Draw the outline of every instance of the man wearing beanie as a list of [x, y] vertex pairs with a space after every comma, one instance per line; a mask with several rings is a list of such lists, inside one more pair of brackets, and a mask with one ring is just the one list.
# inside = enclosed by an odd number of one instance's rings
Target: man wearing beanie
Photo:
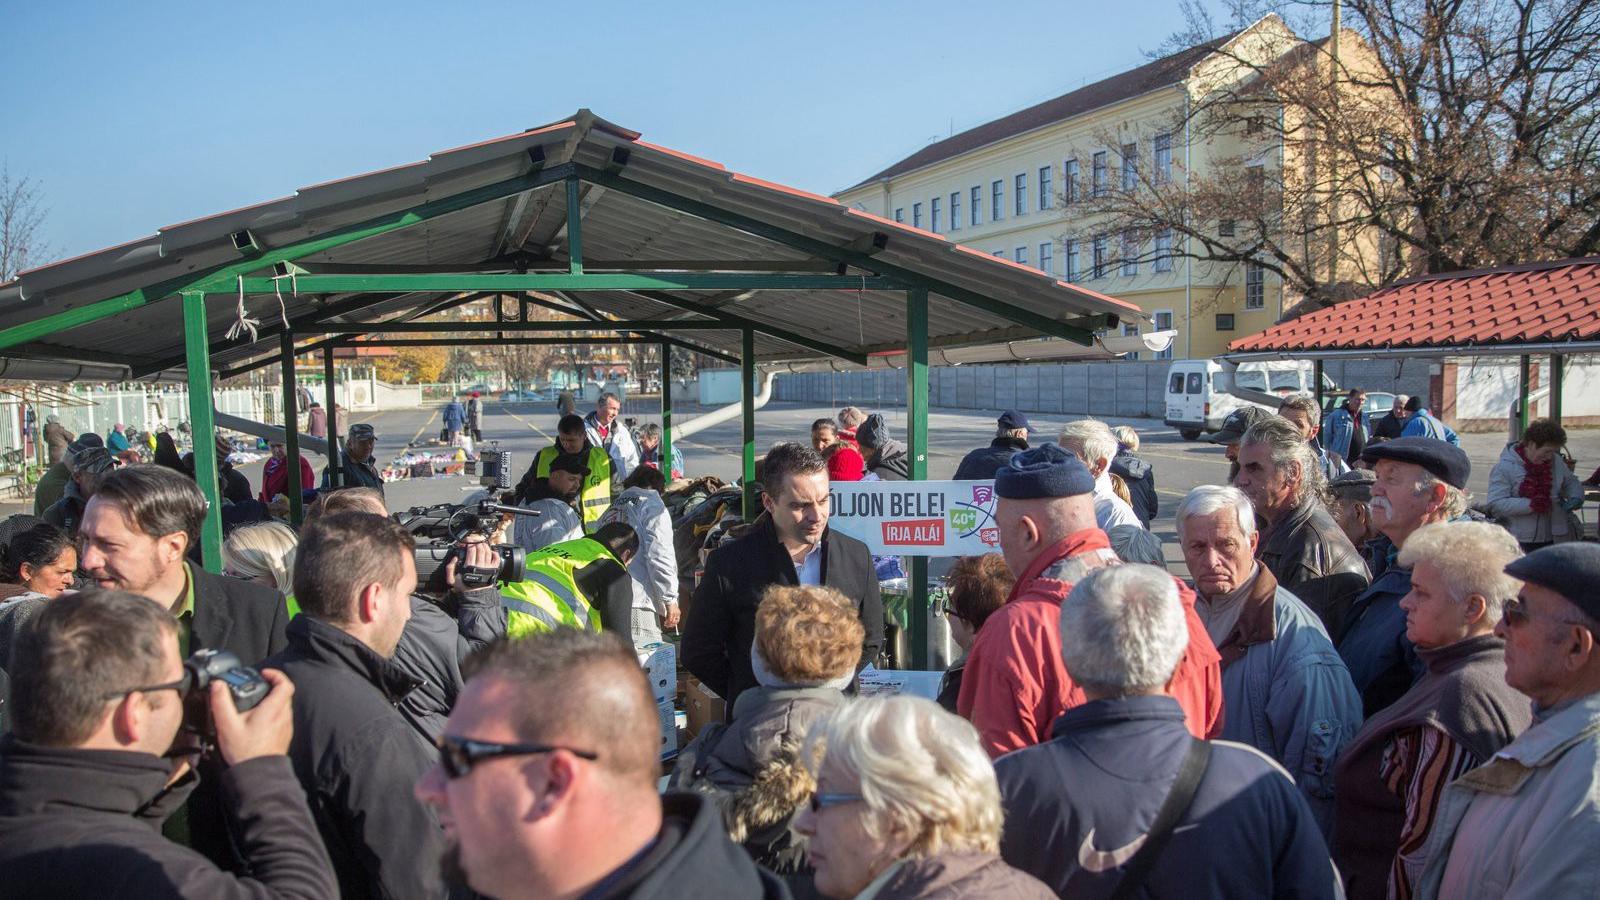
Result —
[[[956, 708], [977, 727], [984, 749], [993, 757], [1049, 739], [1053, 721], [1066, 709], [1086, 703], [1086, 696], [1067, 674], [1061, 657], [1060, 606], [1075, 584], [1092, 570], [1120, 563], [1095, 521], [1094, 479], [1078, 457], [1054, 443], [1048, 443], [1016, 455], [995, 476], [996, 510], [1002, 556], [1017, 580], [1008, 601], [985, 622], [970, 651]], [[1222, 698], [1219, 656], [1195, 610], [1193, 591], [1176, 579], [1190, 642], [1166, 690], [1182, 706], [1189, 731], [1200, 738], [1215, 736], [1221, 728]]]
[[1600, 766], [1600, 592], [1600, 545], [1573, 541], [1540, 549], [1505, 566], [1505, 573], [1524, 582], [1518, 596], [1507, 601], [1494, 633], [1504, 639], [1505, 681], [1533, 701], [1533, 724], [1483, 765], [1460, 776], [1444, 792], [1425, 851], [1427, 862], [1418, 891], [1420, 897], [1477, 898], [1594, 896], [1600, 879], [1600, 791], [1596, 788]]
[[909, 459], [906, 445], [893, 439], [882, 415], [875, 413], [868, 416], [856, 430], [856, 439], [867, 465], [867, 471], [877, 475], [882, 481], [903, 481], [909, 479]]

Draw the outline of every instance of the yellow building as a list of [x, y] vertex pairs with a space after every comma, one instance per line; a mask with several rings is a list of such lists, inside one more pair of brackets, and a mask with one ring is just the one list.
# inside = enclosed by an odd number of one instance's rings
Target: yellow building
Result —
[[[1169, 231], [1126, 240], [1139, 245], [1123, 253], [1123, 235], [1102, 233], [1084, 208], [1097, 190], [1111, 190], [1145, 177], [1158, 182], [1202, 177], [1214, 159], [1273, 171], [1295, 172], [1297, 163], [1285, 164], [1284, 129], [1240, 129], [1225, 138], [1198, 139], [1185, 124], [1190, 106], [1240, 87], [1256, 69], [1306, 45], [1276, 16], [1268, 16], [1237, 33], [1168, 56], [935, 142], [834, 196], [839, 202], [929, 231], [1140, 305], [1160, 329], [1176, 329], [1178, 338], [1160, 358], [1204, 358], [1224, 353], [1230, 340], [1260, 331], [1280, 319], [1285, 308], [1285, 292], [1276, 275], [1255, 264], [1215, 264], [1165, 256], [1174, 239]], [[1231, 220], [1207, 223], [1225, 237], [1235, 226]], [[1256, 105], [1251, 116], [1272, 114]]]

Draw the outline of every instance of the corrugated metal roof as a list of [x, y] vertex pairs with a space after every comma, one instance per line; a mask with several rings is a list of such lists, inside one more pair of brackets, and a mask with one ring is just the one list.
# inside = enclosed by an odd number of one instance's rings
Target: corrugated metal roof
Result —
[[[730, 171], [719, 164], [640, 140], [639, 135], [582, 111], [561, 122], [432, 155], [424, 161], [303, 188], [291, 196], [163, 228], [154, 236], [27, 271], [0, 289], [0, 330], [180, 277], [197, 278], [241, 260], [230, 236], [244, 229], [269, 250], [529, 174], [540, 156], [545, 168], [572, 162], [796, 234], [834, 249], [884, 244], [858, 267], [844, 266], [844, 274], [872, 275], [880, 262], [1059, 321], [1110, 314], [1131, 322], [1146, 319], [1136, 306], [952, 243], [947, 238], [850, 210], [832, 199]], [[566, 192], [560, 183], [498, 199], [297, 260], [299, 265], [360, 266], [378, 273], [419, 266], [482, 271], [566, 271]], [[583, 257], [596, 262], [718, 261], [723, 270], [738, 271], [742, 262], [759, 271], [834, 271], [831, 262], [795, 247], [593, 183], [584, 183]], [[746, 318], [864, 353], [903, 345], [905, 301], [902, 291], [751, 292], [674, 291], [671, 299], [717, 304]], [[184, 346], [180, 304], [174, 296], [4, 351], [7, 378], [26, 377], [28, 358], [141, 368], [181, 365]], [[449, 295], [433, 293], [400, 296], [298, 295], [285, 279], [282, 314], [294, 322], [344, 307], [336, 322], [364, 323], [420, 313]], [[930, 294], [930, 338], [936, 345], [1019, 339], [1018, 328], [1004, 316]], [[224, 341], [223, 334], [236, 319], [235, 301], [212, 295], [207, 302], [214, 365], [221, 368], [277, 350], [277, 339], [269, 334], [248, 345]], [[629, 318], [694, 318], [671, 304], [635, 293], [582, 293], [583, 301], [607, 315]], [[818, 352], [776, 337], [759, 335], [756, 352], [761, 361], [810, 359]], [[737, 331], [684, 332], [683, 336], [717, 349], [738, 353]], [[276, 297], [253, 295], [244, 301], [250, 314], [269, 326], [281, 318]], [[295, 327], [297, 337], [319, 334], [314, 323]], [[1106, 356], [1104, 349], [1087, 347], [1084, 356]]]
[[1427, 276], [1398, 282], [1369, 295], [1301, 316], [1230, 343], [1230, 353], [1303, 352], [1361, 350], [1456, 349], [1489, 346], [1513, 353], [1517, 345], [1600, 341], [1600, 256]]

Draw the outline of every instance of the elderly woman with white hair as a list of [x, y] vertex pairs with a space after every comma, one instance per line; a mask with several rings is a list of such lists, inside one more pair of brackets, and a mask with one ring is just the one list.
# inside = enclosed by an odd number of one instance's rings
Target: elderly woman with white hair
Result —
[[1504, 603], [1517, 595], [1521, 584], [1503, 569], [1522, 555], [1514, 535], [1495, 524], [1462, 521], [1425, 525], [1406, 538], [1398, 563], [1411, 569], [1411, 591], [1399, 602], [1406, 615], [1406, 633], [1427, 669], [1400, 699], [1372, 717], [1357, 736], [1338, 765], [1334, 852], [1351, 897], [1412, 896], [1427, 862], [1424, 850], [1444, 788], [1455, 776], [1484, 763], [1530, 725], [1532, 713], [1525, 696], [1506, 684], [1505, 642], [1494, 633]]
[[1130, 564], [1098, 568], [1077, 583], [1060, 608], [1061, 655], [1068, 674], [1082, 689], [1088, 702], [1066, 710], [1052, 725], [1052, 740], [1007, 755], [995, 763], [1006, 823], [1000, 850], [1005, 861], [1043, 880], [1058, 896], [1277, 897], [1334, 898], [1340, 890], [1325, 844], [1300, 793], [1281, 768], [1252, 748], [1224, 741], [1208, 742], [1194, 738], [1185, 726], [1183, 709], [1165, 690], [1190, 640], [1178, 588], [1169, 574], [1150, 566]]
[[1101, 530], [1109, 532], [1115, 526], [1126, 524], [1144, 528], [1142, 522], [1129, 503], [1118, 496], [1112, 485], [1111, 464], [1119, 448], [1118, 439], [1104, 422], [1092, 419], [1084, 419], [1066, 423], [1059, 435], [1060, 446], [1078, 456], [1095, 480], [1094, 497], [1097, 523]]
[[972, 725], [928, 700], [907, 696], [862, 698], [814, 725], [802, 751], [816, 777], [816, 794], [794, 823], [797, 832], [809, 840], [808, 857], [815, 870], [817, 890], [835, 900], [887, 900], [979, 898], [1053, 898], [1047, 886], [1003, 863], [998, 854], [1002, 818], [995, 773]]

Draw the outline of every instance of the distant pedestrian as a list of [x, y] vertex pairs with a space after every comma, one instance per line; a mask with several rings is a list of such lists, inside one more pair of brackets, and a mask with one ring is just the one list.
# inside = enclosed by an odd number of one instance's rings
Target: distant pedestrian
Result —
[[307, 413], [307, 433], [312, 437], [326, 438], [328, 429], [327, 412], [318, 402], [312, 401]]
[[1408, 415], [1405, 425], [1401, 433], [1402, 437], [1420, 436], [1445, 441], [1453, 445], [1459, 446], [1459, 439], [1456, 433], [1427, 409], [1421, 398], [1414, 396], [1407, 401], [1406, 408]]
[[867, 416], [859, 407], [847, 406], [840, 410], [837, 416], [839, 440], [856, 447], [857, 441], [856, 429], [866, 420]]
[[73, 438], [71, 432], [61, 425], [58, 416], [52, 414], [46, 416], [46, 423], [43, 430], [43, 438], [47, 446], [48, 462], [53, 465], [61, 460]]
[[904, 481], [910, 478], [908, 449], [905, 444], [894, 439], [882, 415], [875, 413], [868, 416], [856, 430], [855, 437], [867, 466], [867, 470], [885, 481]]
[[1368, 439], [1369, 424], [1363, 409], [1366, 391], [1358, 386], [1350, 389], [1344, 401], [1328, 414], [1322, 423], [1321, 438], [1328, 453], [1342, 458], [1348, 467], [1353, 467], [1359, 459]]
[[1490, 474], [1487, 500], [1490, 514], [1502, 523], [1519, 541], [1525, 553], [1556, 542], [1581, 539], [1581, 525], [1574, 514], [1584, 501], [1584, 489], [1562, 455], [1567, 439], [1566, 431], [1550, 418], [1530, 422], [1520, 441], [1507, 445]]
[[575, 414], [576, 408], [576, 398], [574, 392], [569, 389], [564, 389], [559, 392], [557, 403], [557, 411], [559, 416], [563, 417]]
[[1028, 436], [1031, 430], [1027, 417], [1021, 411], [1007, 410], [998, 417], [996, 435], [988, 445], [970, 451], [961, 461], [952, 477], [956, 480], [988, 480], [1018, 452], [1028, 449]]
[[1392, 407], [1390, 411], [1376, 420], [1372, 425], [1372, 439], [1373, 443], [1396, 439], [1401, 436], [1408, 418], [1407, 405], [1411, 398], [1404, 394], [1397, 394], [1394, 399]]
[[597, 400], [595, 409], [584, 418], [585, 431], [590, 444], [604, 449], [611, 459], [613, 472], [618, 479], [625, 479], [640, 462], [639, 450], [628, 427], [619, 419], [621, 401], [617, 394], [608, 391], [601, 394]]
[[1099, 527], [1103, 532], [1125, 524], [1144, 527], [1129, 503], [1115, 493], [1111, 479], [1110, 464], [1117, 451], [1117, 439], [1103, 422], [1091, 419], [1083, 419], [1069, 423], [1062, 428], [1059, 438], [1060, 446], [1076, 455], [1087, 468], [1094, 481], [1094, 499], [1096, 518]]
[[466, 419], [465, 426], [473, 441], [482, 441], [483, 403], [480, 392], [472, 391], [466, 405]]
[[446, 442], [453, 445], [458, 441], [466, 419], [466, 410], [459, 400], [452, 398], [443, 409], [442, 416], [443, 425], [446, 432]]
[[1146, 461], [1137, 456], [1141, 443], [1138, 433], [1131, 425], [1113, 426], [1112, 431], [1118, 442], [1118, 450], [1111, 463], [1110, 472], [1122, 479], [1130, 495], [1130, 505], [1147, 530], [1160, 511], [1153, 467]]
[[129, 450], [131, 445], [126, 433], [127, 426], [122, 423], [116, 423], [111, 431], [106, 436], [106, 447], [113, 456]]

